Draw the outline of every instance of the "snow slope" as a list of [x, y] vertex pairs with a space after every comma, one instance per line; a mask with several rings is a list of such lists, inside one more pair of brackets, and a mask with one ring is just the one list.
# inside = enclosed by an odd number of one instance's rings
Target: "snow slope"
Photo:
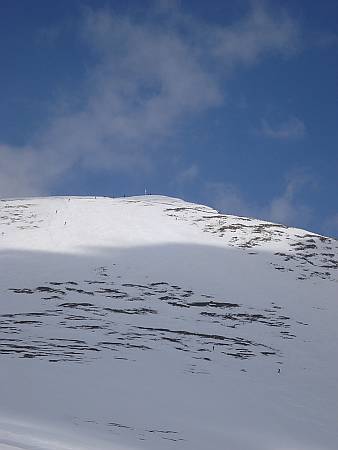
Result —
[[338, 284], [338, 244], [335, 240], [302, 230], [253, 219], [220, 214], [210, 208], [167, 197], [145, 196], [119, 199], [86, 197], [29, 198], [0, 201], [0, 449], [76, 449], [291, 450], [336, 450], [338, 446], [338, 365], [337, 356]]

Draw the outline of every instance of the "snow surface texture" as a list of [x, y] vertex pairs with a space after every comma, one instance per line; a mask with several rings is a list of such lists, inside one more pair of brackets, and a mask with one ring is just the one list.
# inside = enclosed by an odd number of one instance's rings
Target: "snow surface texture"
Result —
[[167, 197], [146, 196], [120, 199], [84, 197], [32, 198], [0, 201], [0, 293], [0, 449], [59, 450], [80, 449], [287, 450], [336, 450], [338, 446], [338, 361], [337, 357], [338, 319], [338, 244], [335, 240], [301, 230], [254, 219], [220, 214], [210, 208]]

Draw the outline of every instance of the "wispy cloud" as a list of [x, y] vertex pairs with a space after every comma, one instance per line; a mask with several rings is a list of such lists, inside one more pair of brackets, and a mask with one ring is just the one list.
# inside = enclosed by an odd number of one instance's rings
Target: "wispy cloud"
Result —
[[2, 197], [29, 196], [38, 195], [45, 191], [46, 186], [45, 181], [53, 178], [53, 162], [45, 159], [49, 157], [46, 153], [41, 154], [36, 150], [29, 147], [16, 148], [0, 144], [0, 193]]
[[176, 176], [174, 180], [176, 184], [181, 185], [194, 182], [198, 177], [200, 172], [198, 166], [194, 163], [189, 166], [179, 171]]
[[303, 121], [296, 117], [291, 117], [285, 121], [278, 124], [272, 125], [265, 119], [261, 119], [261, 128], [258, 130], [259, 134], [269, 138], [280, 140], [301, 139], [306, 135], [306, 129], [305, 125]]
[[324, 231], [327, 235], [335, 237], [337, 240], [338, 238], [338, 212], [328, 217], [324, 220], [324, 227], [323, 225]]
[[[70, 171], [83, 167], [90, 170], [131, 171], [136, 167], [141, 168], [149, 167], [161, 156], [160, 147], [173, 136], [186, 119], [221, 104], [224, 96], [223, 80], [238, 67], [247, 67], [259, 61], [263, 57], [272, 53], [291, 54], [298, 45], [298, 31], [296, 23], [283, 13], [277, 17], [265, 10], [260, 2], [253, 2], [253, 6], [239, 22], [226, 27], [204, 23], [182, 13], [178, 7], [163, 1], [150, 13], [145, 14], [143, 19], [117, 15], [108, 9], [98, 10], [87, 9], [80, 20], [80, 34], [82, 41], [92, 55], [80, 106], [70, 104], [67, 109], [55, 116], [25, 147], [15, 148], [4, 144], [0, 146], [0, 195], [22, 195], [32, 193], [46, 193]], [[53, 29], [51, 35], [53, 39], [58, 39], [58, 33]], [[13, 177], [14, 173], [20, 173], [20, 179]]]
[[320, 33], [316, 35], [314, 41], [316, 46], [321, 47], [333, 47], [338, 45], [338, 33], [327, 32], [325, 33]]
[[273, 198], [269, 205], [262, 210], [262, 214], [270, 220], [286, 224], [293, 225], [301, 222], [307, 224], [312, 214], [311, 208], [299, 201], [297, 197], [305, 189], [315, 189], [315, 183], [313, 177], [309, 175], [306, 171], [299, 171], [294, 173], [293, 173], [287, 177], [286, 184], [284, 191], [280, 196]]
[[250, 205], [244, 198], [238, 187], [230, 183], [216, 182], [204, 182], [204, 193], [206, 202], [210, 204], [219, 210], [232, 215], [238, 215], [255, 216], [257, 209], [254, 205]]
[[229, 214], [255, 217], [292, 226], [309, 223], [312, 215], [312, 209], [301, 201], [300, 197], [304, 189], [316, 189], [316, 184], [312, 176], [304, 170], [300, 170], [291, 174], [286, 178], [284, 190], [278, 195], [269, 200], [264, 204], [250, 201], [244, 196], [238, 187], [232, 184], [220, 182], [205, 182], [204, 189], [205, 201], [219, 210]]
[[253, 7], [249, 14], [237, 23], [228, 27], [220, 27], [207, 30], [209, 38], [206, 37], [211, 53], [222, 61], [225, 67], [237, 66], [238, 64], [247, 65], [253, 64], [263, 56], [267, 54], [276, 54], [289, 55], [293, 53], [298, 49], [299, 43], [299, 31], [296, 24], [285, 12], [279, 11], [278, 17], [272, 16], [264, 7], [264, 2], [253, 2]]

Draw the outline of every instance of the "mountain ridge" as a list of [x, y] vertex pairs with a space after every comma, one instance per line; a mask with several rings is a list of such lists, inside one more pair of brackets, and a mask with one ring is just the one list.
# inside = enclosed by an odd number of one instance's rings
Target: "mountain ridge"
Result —
[[67, 197], [0, 201], [0, 359], [0, 445], [38, 450], [67, 449], [114, 449], [259, 450], [290, 448], [321, 450], [335, 450], [338, 442], [336, 425], [337, 407], [336, 401], [338, 368], [334, 357], [337, 338], [337, 245], [335, 240], [301, 230], [254, 219], [220, 214], [211, 208], [165, 197], [150, 196], [129, 198]]
[[[161, 242], [190, 241], [193, 235], [199, 243], [205, 241], [213, 244], [250, 250], [252, 254], [259, 249], [274, 252], [277, 270], [292, 270], [292, 262], [296, 262], [296, 267], [302, 269], [300, 277], [331, 277], [330, 271], [338, 269], [338, 242], [331, 238], [300, 229], [257, 219], [220, 213], [210, 207], [192, 203], [179, 199], [162, 196], [142, 196], [111, 199], [107, 197], [49, 197], [4, 201], [0, 202], [0, 216], [3, 244], [7, 247], [15, 246], [6, 233], [13, 226], [31, 233], [31, 243], [36, 232], [44, 246], [67, 250], [67, 245], [74, 247], [75, 240], [77, 247], [98, 239], [95, 233], [104, 233], [103, 244], [118, 245], [112, 237], [110, 228], [99, 225], [99, 221], [109, 222], [111, 229], [115, 228], [114, 221], [123, 219], [129, 234], [138, 232], [136, 239], [146, 243]], [[132, 238], [118, 230], [122, 241], [128, 246], [133, 243]], [[132, 214], [138, 214], [143, 227], [132, 223]], [[74, 227], [82, 230], [82, 236], [71, 239]], [[181, 236], [183, 229], [178, 227], [178, 223], [188, 225], [189, 229]], [[43, 239], [38, 230], [46, 232], [47, 228], [49, 235]], [[93, 216], [91, 222], [85, 217], [86, 213]], [[21, 235], [15, 234], [16, 246]], [[155, 239], [157, 233], [162, 234], [162, 239]], [[172, 221], [165, 221], [163, 216], [168, 216]], [[63, 239], [65, 245], [57, 239], [58, 235]], [[210, 238], [221, 238], [220, 243], [213, 239], [205, 239]], [[202, 231], [205, 235], [199, 235], [197, 231]], [[149, 208], [143, 212], [141, 208]], [[47, 204], [49, 208], [43, 209]]]

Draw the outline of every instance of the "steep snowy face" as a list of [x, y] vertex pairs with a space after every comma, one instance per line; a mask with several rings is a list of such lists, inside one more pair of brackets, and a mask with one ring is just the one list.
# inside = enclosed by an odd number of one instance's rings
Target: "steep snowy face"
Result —
[[146, 196], [119, 199], [86, 197], [37, 198], [0, 201], [0, 359], [0, 448], [60, 449], [119, 448], [219, 450], [337, 449], [338, 393], [336, 383], [338, 372], [336, 353], [338, 306], [337, 298], [338, 244], [335, 240], [302, 230], [249, 218], [221, 214], [208, 207], [161, 196]]

